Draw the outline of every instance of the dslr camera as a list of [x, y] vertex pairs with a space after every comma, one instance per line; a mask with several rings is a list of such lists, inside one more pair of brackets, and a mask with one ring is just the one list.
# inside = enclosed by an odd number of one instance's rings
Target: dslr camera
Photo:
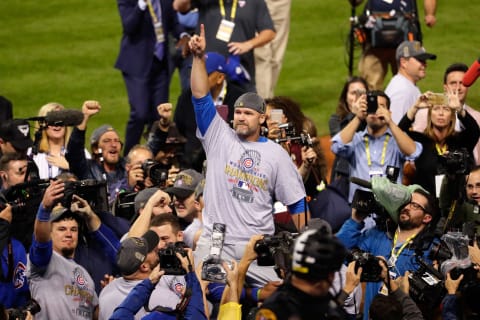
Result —
[[410, 286], [409, 290], [409, 294], [415, 302], [431, 309], [439, 305], [446, 292], [444, 285], [444, 279], [442, 274], [432, 266], [428, 264], [420, 257], [416, 255], [416, 259], [420, 266], [417, 271], [414, 272], [409, 275], [409, 282]]
[[29, 299], [31, 300], [24, 306], [20, 308], [16, 308], [8, 309], [8, 319], [14, 319], [23, 320], [27, 318], [27, 314], [28, 310], [32, 315], [34, 315], [41, 311], [41, 308], [37, 301], [33, 299]]
[[186, 275], [186, 270], [182, 266], [181, 262], [176, 255], [177, 252], [181, 254], [184, 258], [187, 254], [186, 250], [185, 252], [186, 245], [184, 242], [178, 241], [180, 242], [170, 243], [164, 248], [158, 251], [159, 261], [161, 269], [165, 271], [165, 275]]
[[292, 258], [291, 253], [296, 238], [298, 234], [296, 233], [293, 234], [287, 231], [282, 231], [274, 235], [264, 235], [263, 239], [259, 240], [255, 243], [254, 250], [257, 254], [257, 264], [260, 266], [273, 266], [279, 278], [283, 278], [291, 273]]
[[106, 181], [101, 181], [93, 179], [84, 179], [86, 180], [74, 181], [65, 181], [64, 193], [64, 197], [62, 198], [61, 203], [64, 208], [70, 208], [72, 202], [72, 198], [74, 194], [88, 201], [89, 204], [93, 211], [98, 212], [109, 212], [108, 194], [107, 189]]
[[363, 251], [358, 248], [353, 248], [347, 258], [348, 262], [355, 261], [355, 271], [356, 273], [361, 266], [362, 272], [360, 282], [377, 282], [382, 281], [381, 272], [382, 274], [382, 269], [380, 265], [380, 259], [372, 254], [368, 252]]
[[168, 178], [168, 170], [164, 168], [163, 167], [162, 165], [154, 160], [149, 159], [142, 163], [141, 167], [143, 171], [146, 178], [149, 177], [152, 182], [155, 186], [164, 187], [166, 182]]
[[202, 270], [201, 275], [202, 279], [212, 282], [222, 283], [226, 283], [226, 272], [222, 265], [223, 259], [221, 259], [221, 253], [223, 249], [224, 239], [225, 237], [226, 225], [221, 223], [214, 223], [212, 232], [211, 241], [210, 253], [204, 260], [202, 264]]

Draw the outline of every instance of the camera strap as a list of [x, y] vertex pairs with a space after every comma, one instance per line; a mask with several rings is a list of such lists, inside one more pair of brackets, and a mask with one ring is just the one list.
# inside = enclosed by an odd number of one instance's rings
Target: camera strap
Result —
[[388, 261], [389, 268], [390, 267], [394, 267], [396, 263], [398, 257], [405, 248], [405, 247], [411, 243], [413, 239], [418, 235], [414, 234], [407, 238], [400, 248], [397, 250], [395, 250], [397, 242], [398, 236], [398, 228], [395, 234], [393, 244], [390, 257]]

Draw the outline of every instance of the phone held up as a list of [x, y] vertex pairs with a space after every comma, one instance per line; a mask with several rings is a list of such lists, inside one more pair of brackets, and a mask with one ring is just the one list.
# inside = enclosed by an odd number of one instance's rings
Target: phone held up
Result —
[[378, 108], [378, 104], [377, 95], [371, 92], [368, 92], [367, 95], [367, 114], [375, 114]]

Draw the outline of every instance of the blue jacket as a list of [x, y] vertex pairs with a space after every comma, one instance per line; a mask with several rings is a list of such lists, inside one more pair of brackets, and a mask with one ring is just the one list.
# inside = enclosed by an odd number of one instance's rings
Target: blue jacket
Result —
[[[380, 230], [375, 227], [364, 232], [360, 232], [365, 224], [359, 223], [350, 218], [343, 225], [336, 235], [349, 250], [355, 247], [368, 252], [376, 256], [383, 256], [387, 261], [390, 257], [393, 244], [393, 239], [386, 233]], [[396, 272], [397, 276], [403, 276], [406, 271], [416, 271], [420, 266], [416, 260], [415, 255], [415, 249], [414, 245], [410, 244], [403, 249], [397, 259], [396, 266]], [[366, 286], [364, 309], [364, 319], [368, 320], [368, 311], [371, 303], [375, 295], [377, 295], [382, 286], [382, 282], [368, 282]], [[423, 251], [423, 258], [427, 263], [431, 263], [428, 257], [430, 246], [427, 250]], [[397, 249], [401, 246], [398, 244]]]
[[[134, 315], [142, 308], [149, 299], [152, 292], [155, 287], [148, 278], [138, 284], [128, 295], [125, 299], [115, 310], [109, 320], [125, 320], [134, 319]], [[187, 288], [191, 288], [192, 295], [184, 314], [184, 320], [198, 320], [207, 319], [204, 311], [204, 307], [202, 291], [196, 275], [194, 272], [190, 272], [185, 276], [186, 280]], [[155, 311], [143, 317], [142, 320], [176, 320], [176, 314], [171, 314]]]
[[[26, 270], [27, 260], [25, 248], [18, 240], [10, 238], [9, 233], [10, 223], [3, 219], [0, 219], [0, 237], [1, 267], [2, 273], [0, 283], [0, 303], [4, 305], [7, 308], [16, 308], [24, 306], [27, 302], [30, 296], [29, 288], [26, 275]], [[8, 259], [9, 241], [11, 244], [13, 263], [13, 265], [9, 267], [12, 272], [11, 278], [8, 277], [9, 270]]]

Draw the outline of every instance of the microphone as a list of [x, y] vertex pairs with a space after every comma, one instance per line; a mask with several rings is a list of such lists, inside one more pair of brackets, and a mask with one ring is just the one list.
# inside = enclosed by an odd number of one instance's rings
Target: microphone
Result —
[[365, 188], [372, 189], [372, 183], [369, 181], [365, 180], [355, 177], [350, 177], [350, 180], [351, 182], [356, 184]]
[[28, 118], [25, 120], [44, 122], [48, 125], [57, 126], [76, 126], [82, 123], [84, 116], [81, 111], [75, 110], [63, 109], [65, 110], [52, 111], [48, 112], [45, 117], [34, 117]]
[[475, 60], [464, 75], [463, 80], [463, 82], [462, 80], [464, 86], [469, 87], [473, 84], [480, 75], [480, 56], [476, 61]]

